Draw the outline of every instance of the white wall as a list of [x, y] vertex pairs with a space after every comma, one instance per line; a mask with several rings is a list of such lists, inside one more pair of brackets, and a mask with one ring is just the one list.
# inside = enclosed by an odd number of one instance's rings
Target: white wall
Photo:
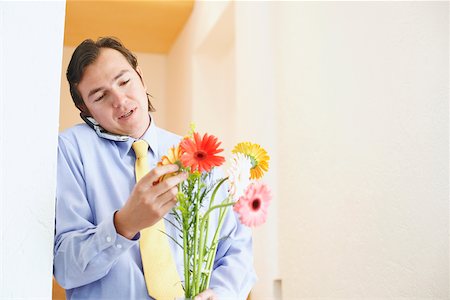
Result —
[[449, 299], [449, 121], [449, 2], [302, 2], [283, 4], [274, 8], [277, 67], [275, 75], [280, 126], [284, 129], [279, 131], [280, 166], [278, 173], [280, 180], [280, 260], [282, 272], [284, 299]]
[[65, 7], [65, 2], [0, 2], [0, 198], [0, 299], [51, 299], [54, 220], [54, 208], [59, 97], [59, 90]]

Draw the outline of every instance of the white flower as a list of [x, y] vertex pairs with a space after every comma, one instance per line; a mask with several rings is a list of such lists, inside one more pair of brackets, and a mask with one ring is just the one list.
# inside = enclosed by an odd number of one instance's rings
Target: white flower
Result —
[[252, 166], [250, 158], [244, 154], [240, 153], [236, 153], [232, 155], [231, 165], [228, 170], [229, 180], [230, 185], [229, 192], [232, 197], [233, 201], [237, 201], [244, 193], [247, 187], [250, 183], [250, 170]]

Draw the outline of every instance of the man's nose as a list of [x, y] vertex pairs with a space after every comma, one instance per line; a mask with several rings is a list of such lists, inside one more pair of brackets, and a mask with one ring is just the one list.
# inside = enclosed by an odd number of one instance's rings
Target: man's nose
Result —
[[111, 94], [112, 100], [112, 104], [114, 108], [119, 108], [124, 105], [124, 104], [126, 101], [126, 97], [124, 93], [118, 89], [112, 89]]

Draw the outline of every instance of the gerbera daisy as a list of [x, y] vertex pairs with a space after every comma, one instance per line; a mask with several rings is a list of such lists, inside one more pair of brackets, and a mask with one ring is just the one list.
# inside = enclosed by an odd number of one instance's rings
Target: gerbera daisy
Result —
[[184, 138], [180, 144], [180, 148], [182, 152], [181, 159], [183, 166], [191, 168], [191, 172], [197, 170], [200, 172], [204, 171], [209, 172], [212, 167], [222, 165], [225, 160], [223, 156], [218, 156], [215, 154], [222, 152], [224, 149], [218, 149], [221, 143], [217, 139], [215, 136], [206, 134], [206, 132], [202, 137], [195, 131], [192, 138]]
[[245, 193], [234, 206], [234, 210], [239, 214], [240, 222], [245, 225], [252, 227], [257, 226], [262, 224], [266, 221], [268, 209], [268, 206], [271, 200], [271, 195], [269, 190], [267, 186], [263, 183], [252, 183], [247, 189]]
[[237, 200], [243, 195], [245, 190], [250, 183], [250, 170], [252, 166], [250, 159], [245, 155], [241, 153], [236, 153], [232, 155], [231, 167], [228, 169], [229, 181], [230, 183], [229, 192], [232, 197], [233, 201]]
[[[168, 154], [162, 157], [160, 162], [158, 162], [158, 166], [161, 166], [171, 164], [177, 164], [181, 169], [181, 163], [180, 159], [181, 155], [181, 150], [178, 144], [177, 146], [171, 147], [168, 152]], [[179, 171], [171, 173], [167, 174], [166, 174], [160, 177], [155, 183], [155, 184], [160, 182], [170, 177], [177, 175]]]
[[270, 158], [267, 153], [265, 149], [263, 149], [260, 145], [249, 142], [243, 142], [236, 145], [232, 152], [235, 153], [242, 153], [246, 155], [250, 158], [252, 165], [251, 172], [251, 179], [258, 179], [263, 176], [264, 172], [268, 171], [268, 162]]
[[171, 164], [179, 164], [179, 166], [181, 162], [180, 160], [181, 154], [181, 150], [178, 144], [177, 146], [171, 147], [168, 152], [168, 154], [162, 157], [160, 163], [159, 161], [158, 166], [166, 165]]

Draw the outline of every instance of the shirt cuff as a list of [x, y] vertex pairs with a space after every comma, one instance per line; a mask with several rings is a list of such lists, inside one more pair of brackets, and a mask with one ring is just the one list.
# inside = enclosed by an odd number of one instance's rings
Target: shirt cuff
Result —
[[97, 225], [97, 235], [98, 239], [97, 240], [99, 248], [104, 250], [110, 248], [112, 248], [107, 250], [120, 254], [124, 252], [130, 248], [138, 242], [140, 236], [139, 232], [134, 238], [130, 240], [117, 233], [114, 223], [114, 217], [115, 211], [109, 219], [108, 219]]

